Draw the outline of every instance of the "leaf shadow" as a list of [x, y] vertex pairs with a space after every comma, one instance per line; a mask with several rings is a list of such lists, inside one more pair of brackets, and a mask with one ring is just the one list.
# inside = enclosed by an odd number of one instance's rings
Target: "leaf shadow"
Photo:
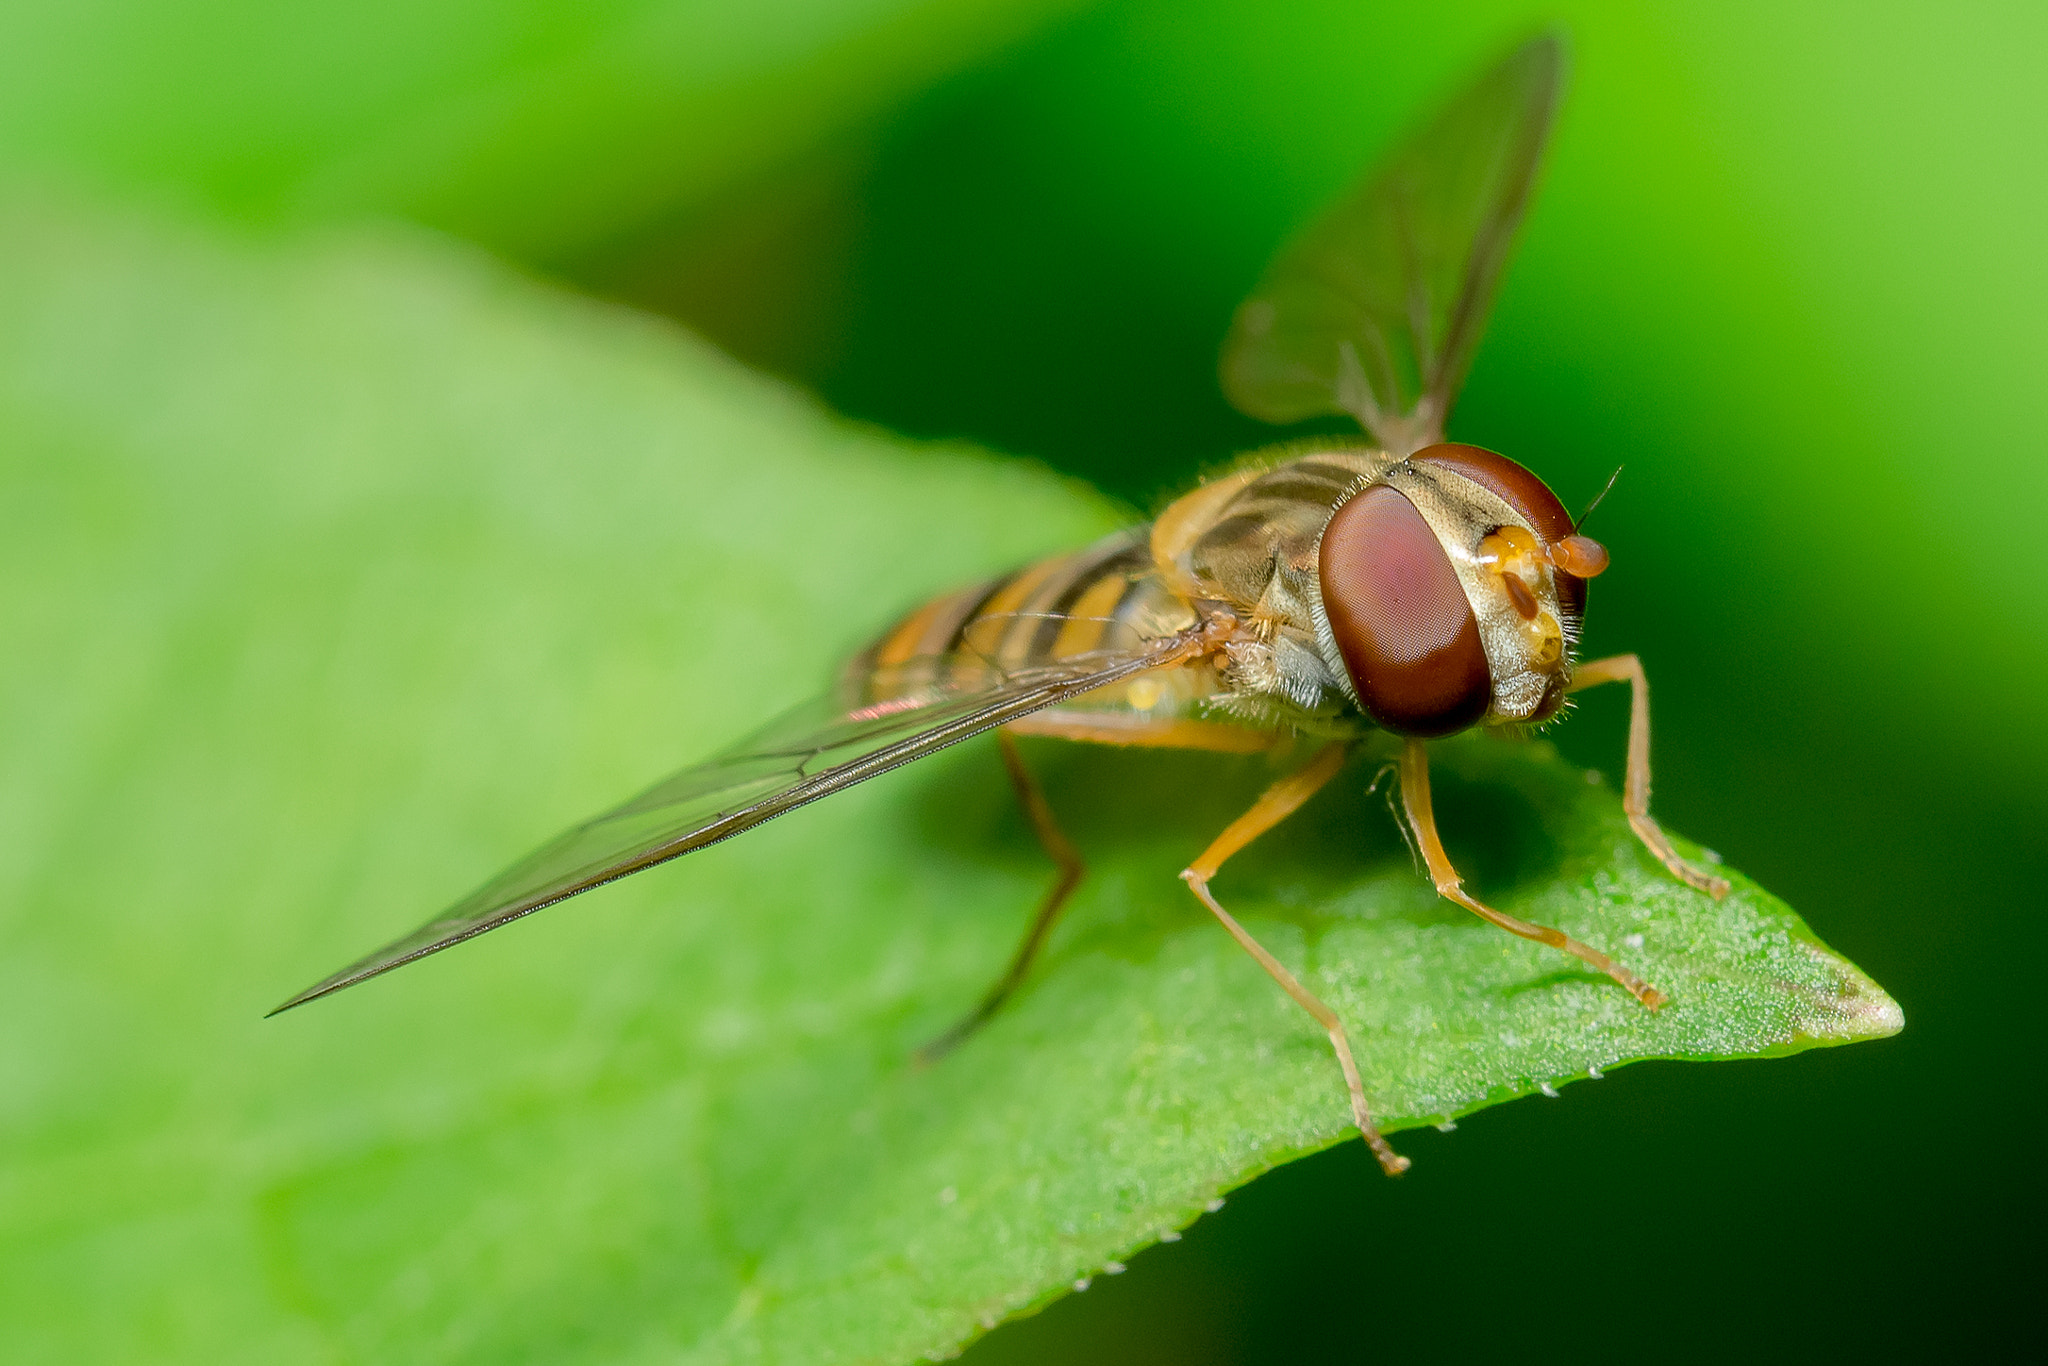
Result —
[[[1071, 952], [1110, 952], [1129, 961], [1144, 961], [1201, 911], [1177, 884], [1179, 872], [1272, 782], [1306, 759], [1306, 746], [1281, 756], [1211, 754], [1026, 740], [1022, 752], [1062, 826], [1088, 865], [1088, 874], [1044, 958], [1049, 964]], [[1468, 922], [1470, 914], [1435, 896], [1400, 824], [1388, 739], [1374, 736], [1332, 782], [1292, 817], [1231, 860], [1217, 887], [1223, 898], [1312, 931], [1336, 918], [1402, 919], [1417, 926]], [[1442, 838], [1467, 883], [1491, 899], [1513, 903], [1556, 881], [1566, 858], [1542, 807], [1577, 794], [1532, 772], [1556, 766], [1533, 753], [1507, 762], [1489, 753], [1470, 764], [1465, 746], [1446, 746], [1450, 761], [1436, 764], [1432, 783]], [[1009, 869], [1050, 888], [1055, 870], [1017, 802], [991, 744], [977, 741], [931, 771], [909, 800], [906, 843], [947, 857]], [[1005, 934], [1020, 934], [1042, 891], [1031, 891], [1011, 905], [964, 909], [1001, 918]], [[1138, 890], [1156, 884], [1158, 897]]]

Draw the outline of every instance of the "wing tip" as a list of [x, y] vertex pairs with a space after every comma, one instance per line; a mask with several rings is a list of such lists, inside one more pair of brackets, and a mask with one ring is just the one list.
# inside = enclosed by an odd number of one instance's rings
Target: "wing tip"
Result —
[[444, 930], [451, 917], [447, 914], [407, 937], [392, 943], [284, 1001], [263, 1016], [268, 1019], [412, 963], [497, 928], [637, 868], [630, 868], [582, 885], [498, 907], [496, 911], [451, 931]]
[[379, 976], [439, 951], [494, 926], [487, 924], [466, 934], [445, 937], [423, 944], [414, 944], [407, 940], [398, 941], [299, 992], [265, 1014], [264, 1018], [268, 1019]]
[[316, 1000], [335, 993], [377, 974], [373, 971], [360, 973], [350, 971], [328, 978], [294, 995], [265, 1013], [262, 1018], [270, 1019]]
[[1514, 97], [1534, 109], [1539, 122], [1547, 123], [1559, 104], [1570, 68], [1571, 46], [1569, 31], [1560, 23], [1539, 28], [1504, 49], [1474, 80], [1442, 107], [1444, 113], [1463, 100], [1486, 90], [1517, 92]]
[[1526, 64], [1547, 88], [1546, 94], [1547, 102], [1554, 106], [1561, 92], [1569, 69], [1571, 54], [1571, 42], [1568, 28], [1560, 22], [1539, 29], [1520, 44], [1508, 55], [1502, 65], [1510, 67]]

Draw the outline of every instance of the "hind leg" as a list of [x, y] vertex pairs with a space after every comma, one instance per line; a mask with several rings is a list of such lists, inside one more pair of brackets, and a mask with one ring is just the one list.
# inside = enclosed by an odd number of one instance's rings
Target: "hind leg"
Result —
[[1026, 767], [1008, 731], [999, 731], [997, 737], [1005, 766], [1020, 803], [1040, 843], [1058, 869], [1058, 876], [1037, 910], [1008, 967], [975, 1008], [917, 1052], [919, 1061], [929, 1063], [943, 1056], [991, 1018], [1025, 978], [1032, 963], [1064, 907], [1085, 876], [1085, 863], [1058, 823], [1037, 782]]
[[991, 1018], [1020, 986], [1067, 903], [1086, 875], [1085, 863], [1059, 824], [1042, 791], [1024, 763], [1011, 731], [1099, 743], [1245, 753], [1270, 748], [1276, 737], [1234, 726], [1190, 720], [1167, 720], [1133, 725], [1084, 716], [1069, 717], [1056, 713], [1035, 715], [996, 732], [1005, 767], [1020, 804], [1041, 845], [1058, 869], [1056, 880], [1039, 907], [1006, 969], [975, 1008], [917, 1052], [919, 1062], [932, 1063], [951, 1051]]

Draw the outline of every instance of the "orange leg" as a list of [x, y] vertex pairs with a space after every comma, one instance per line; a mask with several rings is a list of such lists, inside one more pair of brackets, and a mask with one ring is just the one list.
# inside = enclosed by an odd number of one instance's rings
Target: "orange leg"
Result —
[[1719, 900], [1729, 892], [1728, 880], [1699, 869], [1679, 856], [1649, 810], [1651, 773], [1649, 753], [1650, 731], [1648, 684], [1638, 656], [1629, 653], [1586, 663], [1575, 668], [1569, 690], [1574, 692], [1604, 683], [1624, 681], [1631, 683], [1632, 701], [1623, 807], [1640, 842], [1679, 879]]
[[1339, 1062], [1349, 1092], [1356, 1125], [1387, 1173], [1396, 1175], [1408, 1168], [1410, 1161], [1394, 1151], [1372, 1123], [1363, 1088], [1343, 1024], [1334, 1011], [1311, 992], [1212, 897], [1208, 884], [1228, 859], [1289, 816], [1340, 771], [1350, 747], [1340, 742], [1327, 745], [1306, 767], [1272, 785], [1246, 813], [1226, 828], [1182, 875], [1194, 893], [1249, 955], [1326, 1031]]
[[1401, 793], [1404, 810], [1438, 893], [1507, 932], [1565, 951], [1607, 974], [1654, 1011], [1669, 998], [1607, 956], [1553, 928], [1525, 921], [1487, 906], [1464, 891], [1461, 878], [1445, 852], [1433, 816], [1426, 745], [1420, 739], [1408, 739], [1400, 763]]

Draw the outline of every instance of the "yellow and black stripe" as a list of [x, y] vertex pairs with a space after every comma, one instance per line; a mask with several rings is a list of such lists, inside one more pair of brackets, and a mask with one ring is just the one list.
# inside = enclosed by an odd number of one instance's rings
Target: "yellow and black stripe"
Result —
[[956, 690], [983, 686], [995, 676], [1009, 676], [1101, 651], [1128, 648], [1188, 624], [1190, 611], [1162, 587], [1154, 570], [1145, 528], [1115, 534], [1084, 550], [1039, 561], [993, 581], [936, 599], [904, 617], [849, 665], [848, 680], [857, 697], [870, 703], [935, 689]]

